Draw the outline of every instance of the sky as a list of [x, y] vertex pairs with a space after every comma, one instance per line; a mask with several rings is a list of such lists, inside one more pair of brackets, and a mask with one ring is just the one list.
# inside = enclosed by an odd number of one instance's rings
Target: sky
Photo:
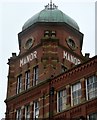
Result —
[[[44, 9], [44, 6], [48, 4], [50, 0], [1, 0], [0, 3], [0, 69], [1, 67], [0, 72], [0, 119], [5, 117], [4, 112], [5, 114], [6, 109], [6, 105], [5, 105], [4, 101], [6, 98], [7, 85], [8, 67], [7, 63], [9, 58], [12, 56], [12, 53], [16, 52], [18, 56], [19, 51], [18, 42], [18, 33], [22, 31], [22, 27], [27, 20], [35, 14], [39, 12]], [[90, 57], [94, 56], [95, 54], [95, 0], [53, 0], [53, 4], [54, 2], [58, 7], [60, 10], [72, 18], [77, 22], [80, 28], [80, 32], [84, 34], [83, 44], [83, 48], [82, 51], [83, 55], [86, 53], [90, 53]]]
[[[95, 34], [95, 51], [96, 56], [97, 54], [97, 34]], [[97, 21], [97, 0], [95, 3], [95, 21]], [[97, 22], [95, 22], [95, 33], [97, 32]]]

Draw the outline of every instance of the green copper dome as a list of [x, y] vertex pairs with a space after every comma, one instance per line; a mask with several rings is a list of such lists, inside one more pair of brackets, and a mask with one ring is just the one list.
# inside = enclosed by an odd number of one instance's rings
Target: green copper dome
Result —
[[57, 23], [55, 22], [59, 23], [57, 22], [63, 22], [68, 24], [77, 30], [79, 30], [79, 27], [75, 21], [71, 18], [58, 9], [56, 8], [58, 7], [53, 4], [53, 7], [52, 4], [49, 8], [49, 5], [46, 6], [44, 10], [41, 11], [33, 16], [23, 25], [22, 30], [24, 30], [29, 27], [35, 23], [40, 22], [41, 23], [42, 22], [47, 23], [48, 22], [52, 22]]

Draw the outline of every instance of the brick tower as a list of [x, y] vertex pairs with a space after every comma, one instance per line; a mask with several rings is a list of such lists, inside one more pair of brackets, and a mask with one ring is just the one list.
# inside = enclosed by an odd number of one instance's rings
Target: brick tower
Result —
[[[64, 119], [68, 118], [72, 118], [83, 119], [87, 117], [90, 118], [88, 114], [97, 112], [97, 107], [93, 106], [93, 110], [89, 111], [87, 107], [92, 105], [89, 102], [90, 98], [87, 98], [86, 94], [87, 90], [84, 88], [88, 86], [88, 79], [92, 79], [95, 84], [95, 89], [93, 93], [95, 92], [95, 97], [92, 98], [97, 97], [97, 67], [94, 70], [94, 66], [97, 66], [97, 57], [90, 59], [89, 60], [88, 53], [85, 58], [82, 54], [83, 34], [79, 30], [77, 23], [71, 18], [58, 9], [58, 8], [51, 0], [50, 4], [46, 5], [44, 9], [30, 18], [24, 25], [21, 32], [18, 34], [19, 48], [20, 51], [18, 56], [16, 53], [12, 53], [12, 57], [8, 61], [9, 68], [8, 79], [7, 97], [5, 101], [6, 105], [6, 119], [8, 120], [17, 118], [19, 120], [24, 119], [26, 120], [30, 118], [32, 119], [43, 118], [49, 118], [57, 119], [64, 118]], [[97, 99], [94, 99], [93, 104], [97, 105]], [[92, 71], [90, 70], [92, 67]], [[88, 93], [89, 95], [89, 90]]]

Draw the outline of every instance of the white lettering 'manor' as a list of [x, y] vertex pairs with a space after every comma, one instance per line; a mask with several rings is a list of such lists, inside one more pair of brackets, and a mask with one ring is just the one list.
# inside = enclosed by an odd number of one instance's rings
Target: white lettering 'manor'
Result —
[[37, 58], [37, 51], [33, 51], [35, 52], [31, 53], [27, 56], [21, 59], [20, 60], [20, 67], [21, 67], [34, 59]]
[[72, 55], [71, 55], [68, 53], [64, 51], [63, 54], [63, 58], [64, 58], [69, 61], [76, 65], [80, 64], [82, 62], [80, 60]]

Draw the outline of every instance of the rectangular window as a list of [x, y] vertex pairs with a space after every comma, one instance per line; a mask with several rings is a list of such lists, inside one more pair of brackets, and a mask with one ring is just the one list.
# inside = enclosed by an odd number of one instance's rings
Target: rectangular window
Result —
[[19, 75], [17, 78], [17, 94], [21, 92], [22, 90], [22, 75]]
[[97, 97], [97, 77], [96, 76], [92, 76], [88, 78], [86, 82], [87, 90], [87, 100]]
[[92, 113], [94, 114], [90, 114], [88, 117], [88, 120], [97, 120], [97, 113]]
[[81, 82], [77, 83], [73, 85], [72, 86], [72, 105], [76, 105], [80, 103], [81, 103], [81, 83], [79, 83]]
[[28, 106], [25, 106], [25, 120], [29, 120], [30, 118], [30, 105], [26, 105]]
[[30, 71], [27, 71], [25, 74], [25, 89], [27, 90], [30, 86]]
[[36, 101], [34, 103], [34, 119], [40, 118], [39, 117], [39, 103], [40, 102]]
[[57, 104], [57, 108], [58, 112], [60, 112], [65, 109], [66, 109], [67, 97], [66, 90], [62, 90], [58, 92]]
[[21, 120], [21, 109], [18, 109], [16, 112], [16, 120]]
[[38, 73], [39, 75], [38, 71], [39, 72], [38, 66], [37, 66], [33, 68], [34, 73], [33, 80], [33, 86], [37, 85], [38, 81], [38, 75], [39, 77]]

